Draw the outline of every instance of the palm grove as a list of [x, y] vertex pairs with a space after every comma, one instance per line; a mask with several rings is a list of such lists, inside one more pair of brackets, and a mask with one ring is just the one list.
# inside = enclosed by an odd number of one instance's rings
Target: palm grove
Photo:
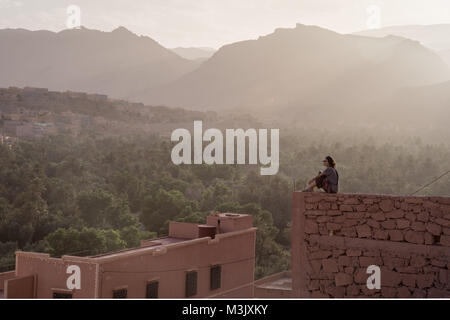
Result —
[[[69, 135], [53, 135], [29, 142], [20, 141], [10, 146], [0, 144], [0, 271], [14, 269], [14, 251], [19, 250], [46, 252], [57, 257], [67, 254], [86, 256], [139, 246], [140, 240], [167, 235], [169, 221], [202, 222], [211, 211], [246, 213], [253, 215], [254, 225], [258, 228], [256, 246], [256, 278], [289, 268], [290, 226], [290, 203], [294, 177], [297, 185], [302, 185], [319, 169], [318, 160], [331, 149], [336, 158], [342, 179], [341, 192], [407, 194], [434, 175], [445, 169], [450, 150], [447, 146], [422, 143], [390, 143], [376, 144], [368, 138], [344, 144], [342, 138], [316, 140], [316, 135], [284, 138], [280, 142], [280, 173], [275, 176], [260, 176], [258, 166], [226, 165], [173, 165], [170, 159], [172, 144], [166, 139], [143, 135], [115, 137], [102, 137], [91, 135], [75, 138]], [[421, 193], [450, 195], [448, 179], [425, 189]]]

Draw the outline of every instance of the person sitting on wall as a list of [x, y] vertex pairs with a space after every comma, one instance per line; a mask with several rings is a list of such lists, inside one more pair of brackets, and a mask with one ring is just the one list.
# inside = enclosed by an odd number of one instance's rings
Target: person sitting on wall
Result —
[[336, 163], [331, 156], [327, 156], [323, 161], [323, 165], [327, 168], [323, 172], [319, 172], [319, 175], [312, 179], [308, 183], [308, 187], [302, 191], [304, 192], [313, 192], [315, 187], [322, 189], [327, 193], [337, 193], [338, 191], [339, 175], [336, 169]]

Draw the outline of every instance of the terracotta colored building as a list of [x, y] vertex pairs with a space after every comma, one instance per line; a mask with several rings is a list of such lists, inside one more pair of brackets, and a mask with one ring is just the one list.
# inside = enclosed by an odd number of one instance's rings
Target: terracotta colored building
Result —
[[51, 258], [48, 254], [27, 252], [16, 252], [16, 270], [0, 274], [0, 294], [7, 298], [175, 298], [228, 297], [232, 298], [253, 297], [256, 228], [252, 227], [252, 215], [217, 213], [208, 216], [205, 225], [174, 222], [169, 223], [169, 233], [167, 237], [143, 241], [141, 247], [89, 257], [64, 256], [60, 258]]

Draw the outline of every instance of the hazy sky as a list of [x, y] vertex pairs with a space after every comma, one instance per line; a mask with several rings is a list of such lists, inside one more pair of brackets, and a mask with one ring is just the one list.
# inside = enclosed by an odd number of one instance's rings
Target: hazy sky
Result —
[[209, 46], [217, 48], [224, 44], [247, 39], [252, 39], [271, 32], [278, 27], [294, 27], [297, 22], [322, 26], [339, 32], [346, 33], [367, 29], [367, 23], [371, 21], [374, 13], [368, 13], [367, 8], [372, 5], [380, 7], [380, 18], [381, 26], [408, 24], [431, 24], [450, 23], [450, 0], [444, 0], [0, 0], [0, 28], [24, 28], [32, 30], [43, 29], [58, 31], [66, 28], [67, 6], [74, 4], [81, 8], [81, 24], [88, 28], [110, 31], [119, 26], [124, 26], [137, 34], [150, 36], [166, 47], [187, 46]]

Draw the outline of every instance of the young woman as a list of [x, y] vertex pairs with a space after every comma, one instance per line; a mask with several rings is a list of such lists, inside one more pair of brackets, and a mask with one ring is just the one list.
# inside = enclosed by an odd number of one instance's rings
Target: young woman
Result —
[[327, 156], [323, 161], [323, 165], [327, 168], [323, 172], [319, 172], [319, 175], [312, 179], [308, 183], [308, 187], [302, 191], [305, 192], [313, 192], [315, 187], [323, 189], [327, 193], [337, 193], [338, 191], [339, 175], [335, 168], [337, 164], [331, 156]]

